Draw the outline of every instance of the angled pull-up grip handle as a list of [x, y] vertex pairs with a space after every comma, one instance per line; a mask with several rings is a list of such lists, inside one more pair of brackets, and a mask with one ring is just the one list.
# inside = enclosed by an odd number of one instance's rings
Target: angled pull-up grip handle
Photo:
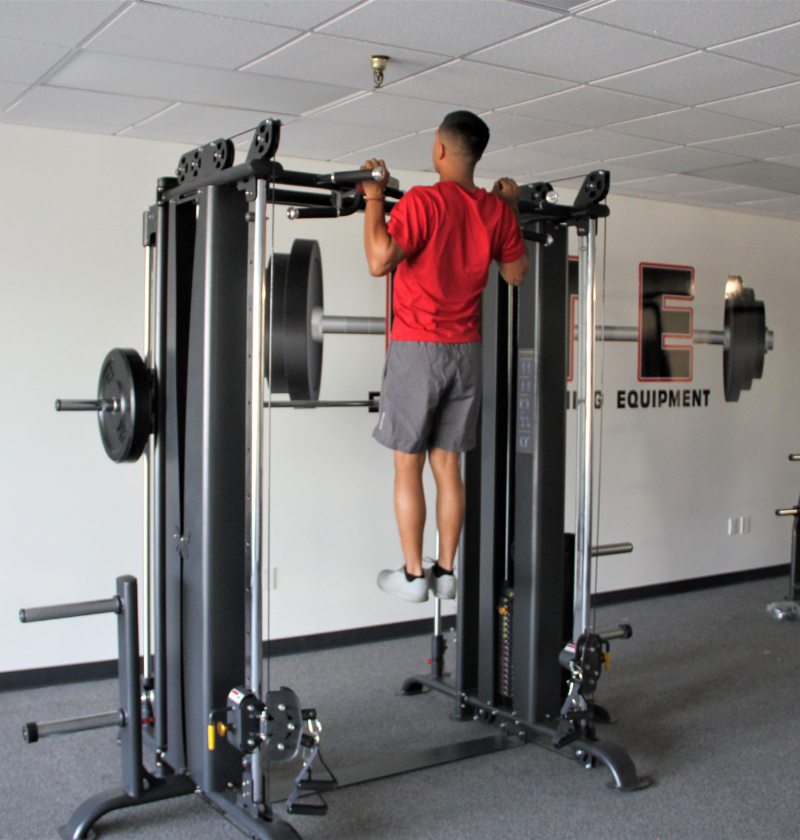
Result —
[[372, 169], [361, 169], [349, 171], [343, 171], [320, 175], [317, 180], [318, 186], [326, 186], [329, 184], [340, 184], [355, 183], [363, 181], [372, 180], [379, 181], [383, 179], [387, 173], [385, 167], [381, 166], [377, 166]]
[[800, 454], [790, 454], [789, 456], [789, 460], [792, 461], [800, 461]]

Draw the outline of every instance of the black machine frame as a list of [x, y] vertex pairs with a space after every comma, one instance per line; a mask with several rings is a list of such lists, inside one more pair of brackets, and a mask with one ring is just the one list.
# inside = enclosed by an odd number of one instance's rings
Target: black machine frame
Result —
[[[267, 262], [268, 205], [285, 205], [289, 218], [334, 218], [364, 209], [358, 182], [384, 174], [365, 170], [324, 175], [286, 170], [275, 160], [281, 123], [266, 119], [255, 129], [246, 162], [234, 167], [232, 141], [221, 139], [182, 156], [175, 176], [158, 180], [156, 203], [143, 214], [147, 274], [145, 359], [149, 400], [137, 400], [150, 416], [143, 438], [125, 452], [144, 453], [145, 513], [142, 667], [140, 663], [135, 579], [120, 578], [115, 599], [21, 611], [24, 622], [114, 611], [119, 617], [121, 709], [88, 718], [28, 725], [36, 736], [118, 725], [122, 744], [123, 785], [83, 802], [60, 832], [64, 839], [83, 840], [104, 812], [197, 791], [250, 837], [271, 840], [299, 837], [292, 825], [274, 815], [272, 803], [288, 798], [291, 813], [324, 813], [326, 806], [308, 804], [298, 796], [542, 740], [589, 765], [597, 762], [610, 768], [614, 789], [632, 791], [644, 785], [624, 750], [597, 740], [593, 723], [603, 711], [591, 701], [603, 654], [611, 639], [629, 636], [629, 627], [600, 632], [591, 626], [588, 610], [591, 556], [631, 548], [591, 546], [591, 497], [594, 313], [594, 242], [597, 219], [607, 215], [608, 172], [589, 174], [574, 205], [559, 205], [549, 183], [527, 187], [520, 211], [532, 265], [525, 285], [514, 291], [493, 270], [483, 299], [484, 395], [479, 446], [465, 458], [468, 514], [460, 554], [458, 641], [455, 681], [445, 680], [440, 604], [437, 599], [431, 674], [410, 677], [402, 688], [408, 695], [433, 688], [454, 698], [456, 718], [498, 724], [475, 739], [390, 757], [319, 777], [308, 772], [321, 743], [314, 710], [302, 709], [292, 691], [271, 691], [262, 681], [262, 548], [270, 525], [262, 516], [265, 479], [263, 440], [271, 396], [273, 273]], [[579, 389], [582, 395], [580, 501], [575, 537], [564, 534], [565, 402], [567, 327], [567, 226], [576, 225], [581, 243], [581, 323]], [[265, 764], [293, 758], [306, 749], [304, 769], [292, 787], [270, 786]], [[134, 412], [121, 398], [86, 401], [81, 410]], [[325, 403], [308, 399], [274, 405], [373, 405], [373, 397], [363, 403]], [[402, 193], [390, 186], [384, 208], [389, 212]], [[142, 752], [152, 755], [152, 771], [145, 769]]]

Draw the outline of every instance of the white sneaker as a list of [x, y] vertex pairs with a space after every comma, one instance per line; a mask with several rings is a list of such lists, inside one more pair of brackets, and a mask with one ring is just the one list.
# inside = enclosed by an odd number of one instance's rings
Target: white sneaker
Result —
[[379, 573], [377, 581], [378, 585], [382, 590], [398, 596], [410, 602], [420, 603], [428, 600], [428, 582], [426, 576], [415, 578], [411, 581], [407, 579], [404, 566], [396, 570], [384, 570]]
[[443, 600], [450, 600], [455, 599], [457, 590], [457, 580], [455, 574], [448, 574], [436, 577], [432, 567], [425, 571], [426, 576], [429, 588], [433, 595]]

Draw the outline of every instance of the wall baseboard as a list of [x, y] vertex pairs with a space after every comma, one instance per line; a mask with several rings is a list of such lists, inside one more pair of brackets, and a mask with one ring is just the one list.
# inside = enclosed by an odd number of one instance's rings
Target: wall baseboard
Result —
[[[430, 634], [433, 629], [433, 618], [416, 620], [272, 640], [264, 643], [264, 654], [276, 657], [392, 640]], [[790, 567], [788, 563], [768, 567], [602, 593], [593, 596], [593, 605], [604, 606], [677, 594], [784, 576], [788, 576]], [[0, 672], [0, 692], [47, 687], [116, 678], [118, 673], [117, 659], [101, 661], [4, 672]], [[445, 616], [442, 620], [443, 629], [448, 630], [455, 628], [455, 616]]]
[[593, 606], [603, 606], [690, 592], [767, 579], [789, 575], [790, 563], [748, 570], [645, 586], [621, 590], [599, 593], [593, 596], [592, 601]]

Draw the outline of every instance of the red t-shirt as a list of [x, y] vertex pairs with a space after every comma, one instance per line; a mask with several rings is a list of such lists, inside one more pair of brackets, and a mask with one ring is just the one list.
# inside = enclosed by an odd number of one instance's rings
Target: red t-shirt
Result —
[[444, 181], [429, 187], [414, 186], [392, 210], [388, 230], [406, 254], [406, 259], [396, 269], [394, 291], [394, 318], [391, 334], [392, 340], [403, 340], [459, 343], [479, 340], [479, 307], [481, 294], [487, 283], [489, 266], [492, 260], [504, 263], [513, 262], [523, 255], [525, 247], [515, 215], [505, 201], [481, 188], [469, 193], [453, 181]]

